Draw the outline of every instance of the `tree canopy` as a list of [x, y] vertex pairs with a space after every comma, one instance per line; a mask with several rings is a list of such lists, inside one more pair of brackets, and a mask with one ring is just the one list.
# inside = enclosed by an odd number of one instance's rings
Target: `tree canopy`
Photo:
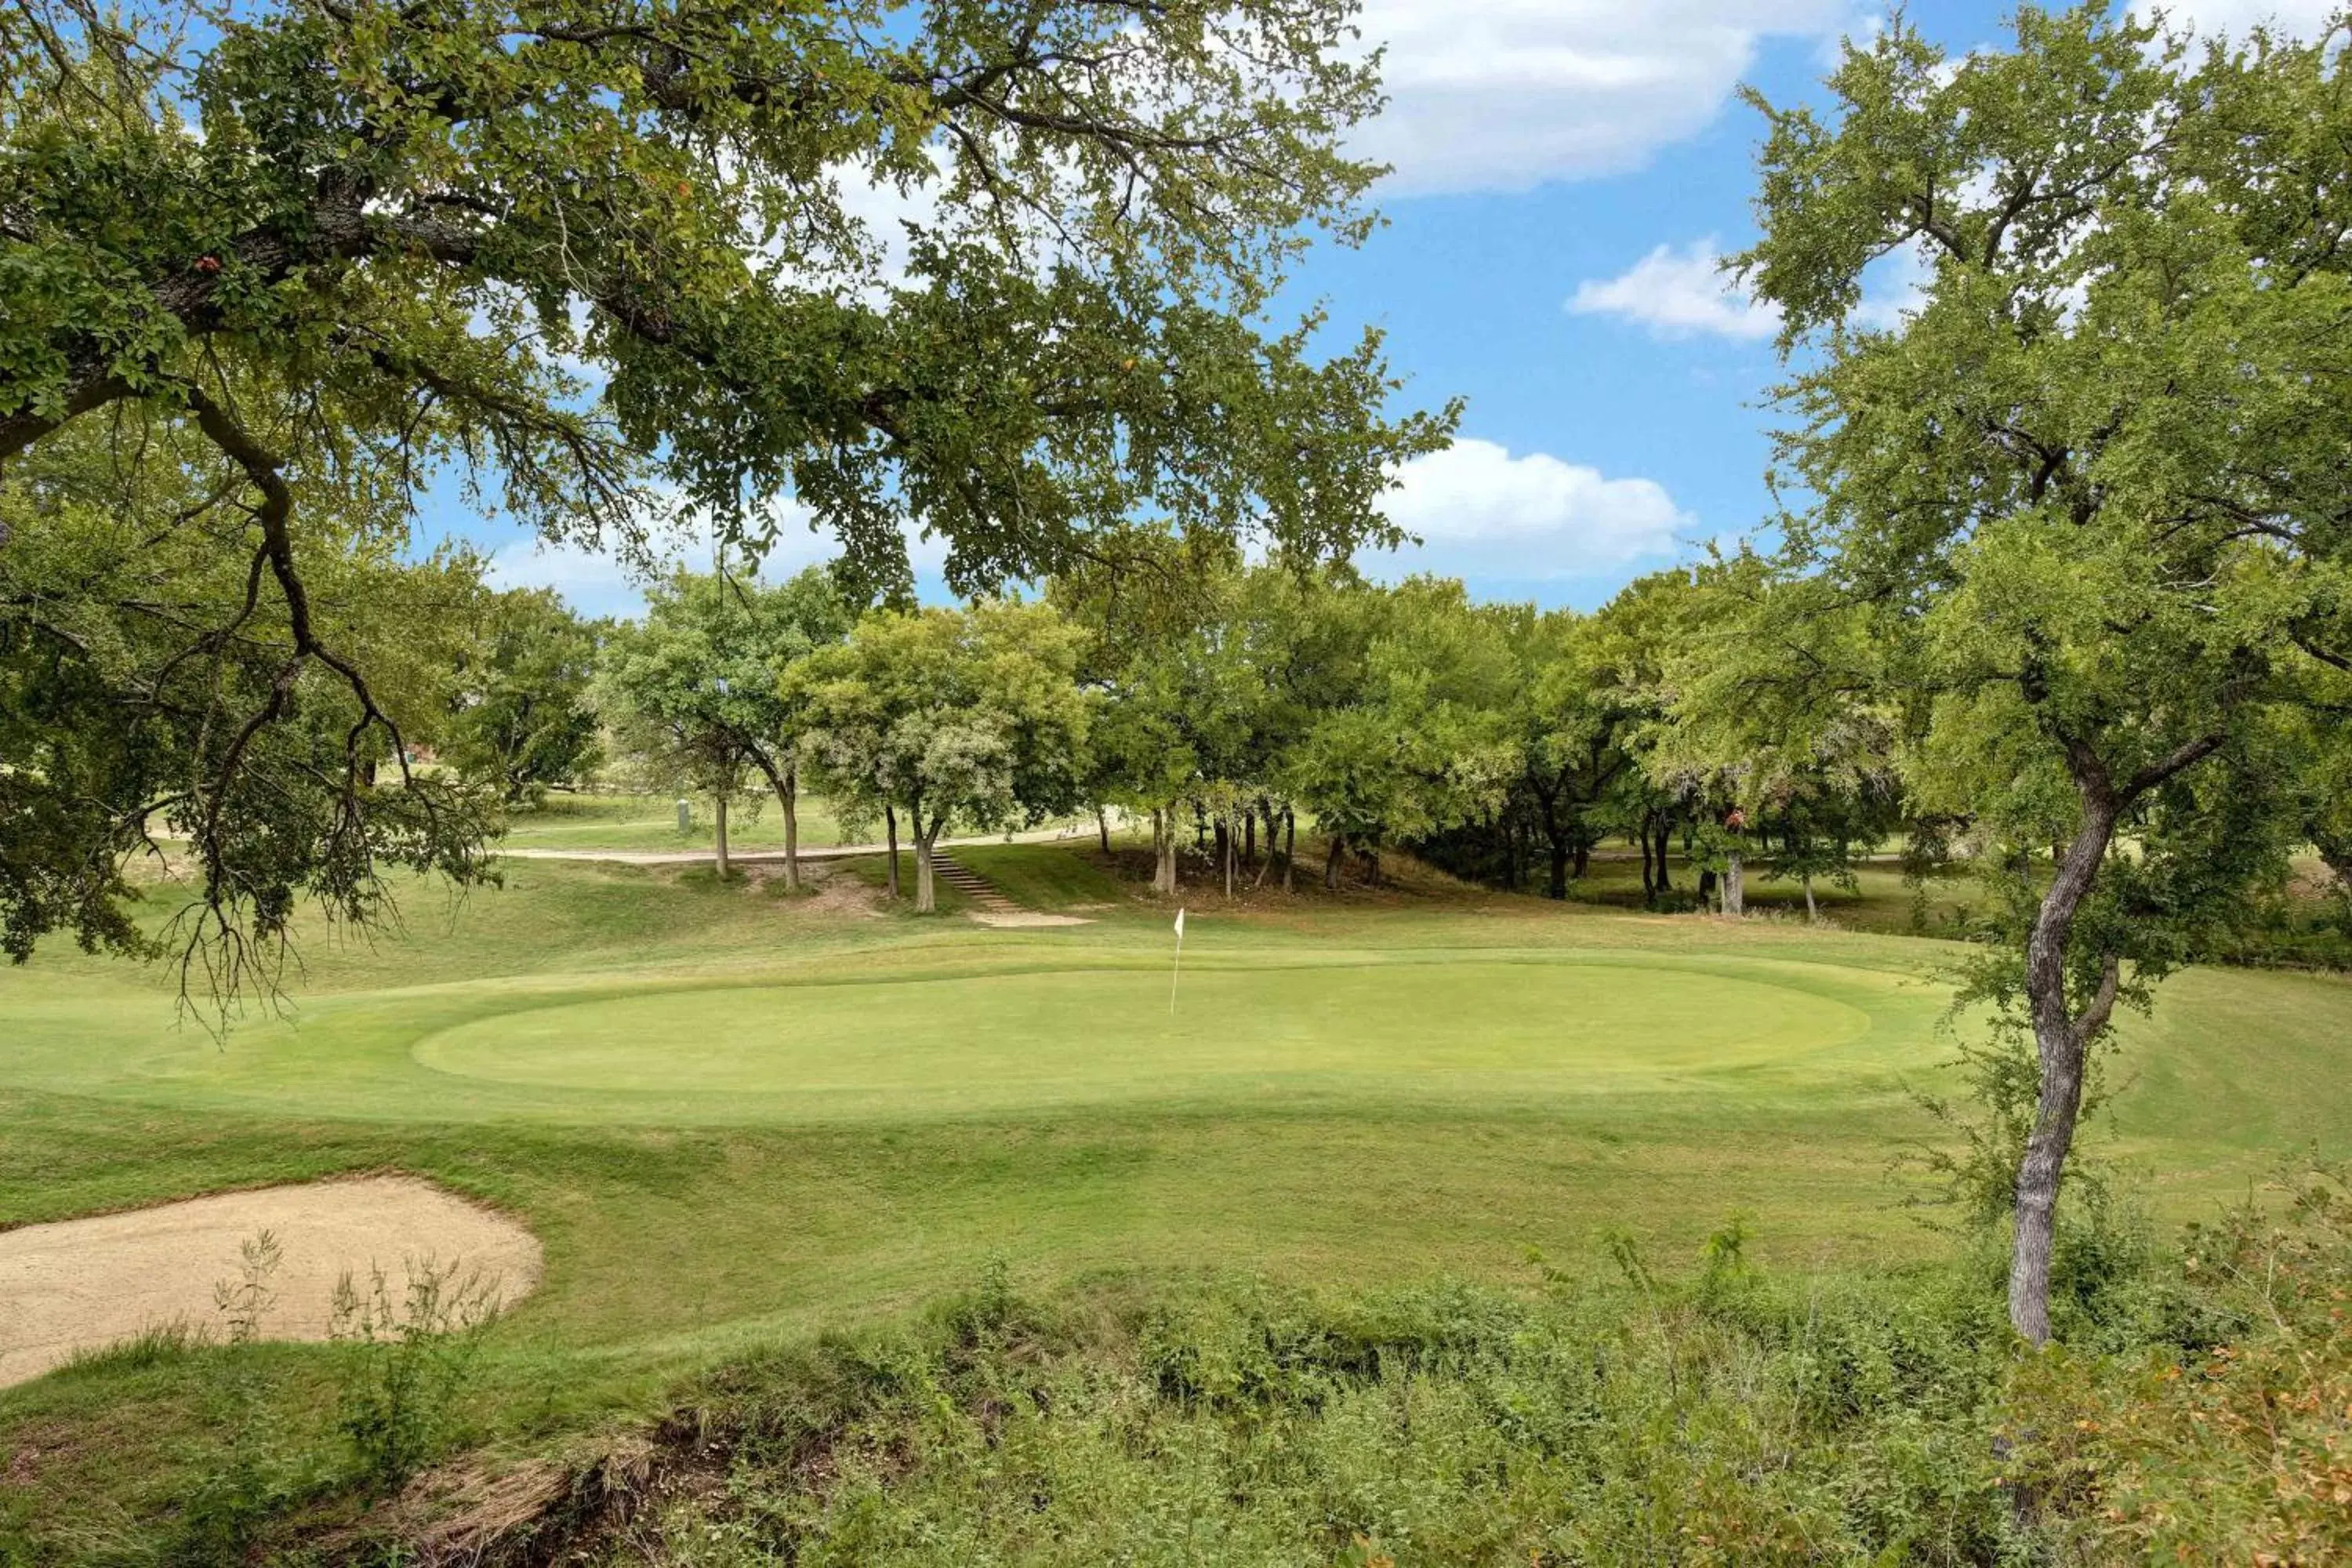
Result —
[[716, 863], [723, 875], [729, 867], [728, 807], [753, 773], [776, 794], [787, 827], [786, 886], [799, 886], [795, 805], [803, 713], [785, 693], [782, 681], [793, 664], [839, 640], [856, 614], [829, 573], [812, 567], [772, 588], [724, 572], [675, 574], [650, 594], [644, 621], [616, 629], [600, 663], [600, 706], [603, 717], [627, 752], [663, 786], [706, 793], [714, 799]]
[[[797, 5], [289, 0], [233, 14], [189, 0], [9, 0], [0, 27], [0, 486], [17, 498], [77, 455], [139, 441], [149, 489], [211, 501], [167, 546], [253, 589], [179, 629], [193, 659], [267, 603], [285, 639], [215, 728], [256, 734], [288, 719], [293, 690], [337, 679], [357, 714], [313, 830], [275, 839], [320, 847], [250, 884], [212, 847], [198, 853], [219, 911], [269, 931], [287, 888], [310, 888], [349, 913], [368, 907], [379, 855], [472, 873], [479, 848], [469, 813], [414, 814], [425, 796], [362, 786], [374, 758], [410, 751], [365, 662], [312, 611], [347, 526], [394, 541], [423, 488], [443, 474], [546, 534], [632, 554], [677, 510], [753, 555], [802, 518], [836, 536], [858, 592], [904, 589], [908, 531], [945, 540], [949, 582], [966, 592], [1055, 571], [1136, 517], [1329, 555], [1393, 533], [1372, 504], [1398, 462], [1444, 440], [1452, 413], [1397, 415], [1375, 333], [1322, 357], [1317, 320], [1274, 321], [1268, 302], [1305, 245], [1362, 236], [1372, 170], [1339, 149], [1380, 96], [1340, 0], [963, 0], [919, 6], [840, 0]], [[31, 937], [73, 907], [101, 926], [113, 887], [97, 861], [16, 818], [0, 825], [24, 868], [11, 930]], [[246, 831], [247, 742], [204, 763], [180, 755], [205, 835]], [[105, 840], [119, 848], [146, 826], [128, 778], [80, 795], [114, 803]], [[102, 682], [103, 666], [30, 620], [17, 629]], [[867, 226], [854, 197], [895, 193], [907, 221]]]
[[[448, 720], [464, 633], [478, 596], [473, 563], [459, 556], [409, 562], [380, 521], [381, 496], [362, 486], [315, 483], [287, 536], [318, 561], [293, 600], [263, 592], [268, 564], [246, 542], [251, 520], [227, 500], [236, 480], [181, 426], [141, 415], [115, 433], [80, 427], [20, 459], [0, 499], [0, 944], [20, 961], [50, 931], [69, 932], [86, 947], [177, 952], [225, 997], [270, 968], [275, 943], [306, 892], [349, 920], [379, 912], [378, 861], [476, 879], [493, 802], [457, 779], [409, 770], [410, 744], [434, 739]], [[197, 898], [163, 944], [133, 919], [128, 862], [184, 853], [194, 863]], [[300, 657], [304, 637], [334, 638], [335, 666]]]
[[955, 820], [982, 830], [1037, 821], [1078, 805], [1089, 711], [1075, 681], [1077, 637], [1051, 608], [992, 600], [963, 610], [884, 611], [867, 616], [839, 644], [813, 653], [784, 673], [782, 693], [804, 716], [811, 753], [834, 798], [855, 814], [902, 809], [915, 841], [918, 912], [936, 909], [933, 854], [940, 835]]
[[462, 775], [493, 782], [508, 805], [534, 804], [550, 788], [576, 788], [591, 782], [604, 760], [598, 718], [591, 700], [601, 629], [575, 616], [551, 589], [519, 589], [484, 595], [471, 636], [459, 656], [455, 710], [446, 725], [442, 754]]

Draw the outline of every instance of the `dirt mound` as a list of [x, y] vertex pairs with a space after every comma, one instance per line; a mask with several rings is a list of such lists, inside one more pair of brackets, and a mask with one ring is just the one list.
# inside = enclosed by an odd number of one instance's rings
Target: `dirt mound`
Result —
[[497, 1301], [511, 1305], [537, 1285], [541, 1272], [541, 1246], [520, 1224], [419, 1179], [375, 1176], [211, 1195], [145, 1209], [0, 1231], [0, 1388], [29, 1380], [73, 1357], [169, 1325], [224, 1338], [228, 1326], [215, 1293], [244, 1279], [242, 1247], [266, 1229], [277, 1244], [278, 1260], [264, 1280], [267, 1306], [257, 1316], [257, 1337], [288, 1341], [328, 1338], [336, 1283], [349, 1274], [364, 1287], [370, 1269], [381, 1268], [398, 1289], [413, 1265], [451, 1268], [492, 1281]]

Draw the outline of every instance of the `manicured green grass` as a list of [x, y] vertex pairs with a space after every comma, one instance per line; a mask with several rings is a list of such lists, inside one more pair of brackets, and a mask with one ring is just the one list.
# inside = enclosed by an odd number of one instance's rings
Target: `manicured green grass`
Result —
[[[1115, 879], [1085, 841], [960, 852], [1024, 902], [1097, 905], [1090, 925], [1014, 932], [869, 912], [690, 871], [511, 861], [505, 886], [452, 905], [421, 889], [407, 899], [407, 935], [359, 945], [307, 933], [287, 1017], [249, 1016], [221, 1039], [175, 1019], [169, 976], [55, 951], [0, 977], [0, 1226], [351, 1169], [409, 1169], [514, 1209], [546, 1240], [546, 1286], [494, 1331], [478, 1415], [495, 1435], [532, 1445], [728, 1352], [894, 1311], [972, 1279], [995, 1257], [1033, 1287], [1112, 1268], [1237, 1268], [1312, 1281], [1526, 1278], [1525, 1248], [1581, 1261], [1603, 1229], [1626, 1227], [1678, 1254], [1737, 1211], [1750, 1215], [1759, 1254], [1814, 1268], [1916, 1253], [1931, 1244], [1899, 1206], [1889, 1160], [1933, 1130], [1910, 1091], [1943, 1082], [1941, 944], [1783, 924], [1645, 916], [1477, 893], [1258, 900], [1244, 910], [1196, 892], [1175, 1016], [1167, 1014], [1169, 912]], [[2154, 1019], [2126, 1024], [2113, 1146], [2155, 1169], [2168, 1213], [2203, 1213], [2286, 1146], [2352, 1126], [2352, 1083], [2340, 1068], [2352, 984], [2323, 976], [2197, 970], [2167, 984]], [[75, 1373], [0, 1394], [0, 1458], [42, 1433], [41, 1506], [64, 1515], [119, 1469], [163, 1490], [204, 1400], [169, 1366]], [[297, 1404], [332, 1352], [289, 1347], [267, 1352]]]
[[[579, 850], [668, 851], [710, 848], [714, 842], [712, 803], [707, 796], [692, 798], [692, 827], [681, 835], [676, 825], [676, 797], [625, 795], [551, 795], [540, 805], [512, 814], [504, 843], [510, 847]], [[730, 848], [745, 853], [781, 849], [784, 832], [782, 813], [772, 797], [738, 803], [730, 818]], [[831, 847], [847, 841], [828, 804], [817, 797], [802, 796], [796, 807], [799, 843], [812, 848]]]

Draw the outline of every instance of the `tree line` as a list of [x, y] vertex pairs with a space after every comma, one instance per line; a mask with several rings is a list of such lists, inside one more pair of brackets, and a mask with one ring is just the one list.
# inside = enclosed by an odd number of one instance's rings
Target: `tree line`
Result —
[[[458, 773], [518, 805], [550, 788], [583, 788], [612, 761], [655, 786], [695, 792], [712, 802], [718, 865], [729, 865], [728, 808], [751, 789], [772, 795], [784, 821], [786, 885], [797, 888], [797, 796], [814, 786], [851, 823], [875, 825], [915, 849], [918, 908], [929, 910], [931, 848], [950, 826], [985, 831], [1091, 811], [1108, 847], [1110, 811], [1150, 825], [1156, 889], [1174, 894], [1187, 837], [1227, 895], [1244, 879], [1294, 887], [1299, 820], [1322, 840], [1320, 880], [1380, 879], [1383, 850], [1406, 849], [1465, 876], [1565, 899], [1603, 837], [1620, 833], [1641, 847], [1648, 901], [1696, 895], [1738, 914], [1746, 872], [1851, 883], [1855, 859], [1882, 846], [1903, 812], [1891, 730], [1863, 703], [1801, 737], [1735, 710], [1744, 699], [1696, 678], [1739, 632], [1763, 563], [1752, 555], [1641, 579], [1596, 614], [1475, 602], [1459, 581], [1421, 576], [1384, 587], [1347, 568], [1212, 559], [1164, 534], [1130, 532], [1101, 564], [1050, 580], [1034, 603], [1000, 597], [957, 607], [859, 609], [833, 573], [814, 568], [776, 586], [739, 573], [678, 574], [656, 585], [641, 622], [583, 622], [545, 592], [516, 591], [485, 600], [481, 640], [456, 671], [443, 754]], [[1677, 852], [1697, 867], [1698, 884], [1677, 889], [1670, 865]]]

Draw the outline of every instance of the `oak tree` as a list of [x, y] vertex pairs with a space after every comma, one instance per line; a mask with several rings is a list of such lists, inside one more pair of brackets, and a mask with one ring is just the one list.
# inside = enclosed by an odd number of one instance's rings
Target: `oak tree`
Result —
[[[2056, 1205], [2082, 1101], [2087, 1058], [2134, 990], [2189, 957], [2282, 845], [2276, 716], [2322, 668], [2344, 663], [2352, 426], [2352, 108], [2342, 51], [2255, 35], [2244, 47], [2194, 47], [2089, 3], [2058, 15], [2022, 9], [2010, 47], [1951, 59], [1902, 22], [1843, 58], [1827, 112], [1769, 107], [1759, 206], [1764, 237], [1738, 261], [1757, 297], [1780, 308], [1790, 363], [1780, 461], [1804, 504], [1784, 519], [1790, 570], [1813, 578], [1833, 614], [1861, 613], [1883, 690], [1901, 700], [1915, 804], [1960, 818], [2019, 896], [1981, 989], [2031, 1029], [2040, 1098], [2016, 1176], [2010, 1315], [2028, 1341], [2046, 1342]], [[1915, 255], [1925, 280], [1892, 321], [1861, 308], [1874, 262]]]

